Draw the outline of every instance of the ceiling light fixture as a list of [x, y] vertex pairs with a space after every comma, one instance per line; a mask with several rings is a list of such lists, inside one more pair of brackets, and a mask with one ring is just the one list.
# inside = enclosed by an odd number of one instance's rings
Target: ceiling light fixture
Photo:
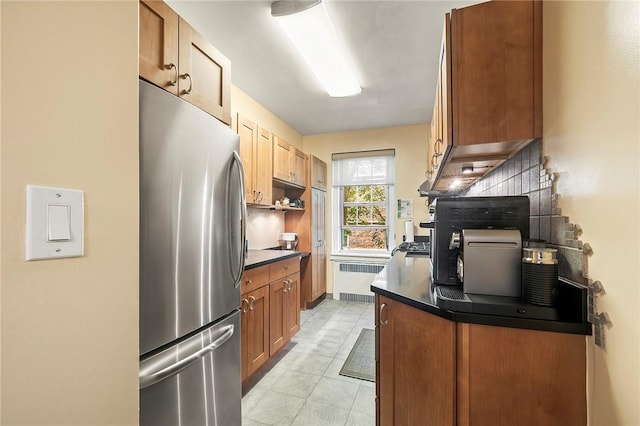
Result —
[[271, 3], [271, 13], [308, 64], [317, 78], [331, 97], [342, 97], [358, 95], [362, 90], [335, 30], [325, 6], [321, 0], [306, 1], [296, 0], [281, 0]]

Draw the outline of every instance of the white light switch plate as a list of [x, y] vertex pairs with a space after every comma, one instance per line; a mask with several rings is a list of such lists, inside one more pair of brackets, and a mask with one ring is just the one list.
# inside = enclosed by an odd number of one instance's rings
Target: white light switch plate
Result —
[[[83, 240], [84, 222], [84, 206], [83, 191], [32, 185], [27, 185], [26, 196], [26, 260], [74, 257], [82, 256], [84, 248]], [[68, 214], [60, 215], [62, 207], [68, 207]], [[68, 229], [66, 222], [68, 218]]]

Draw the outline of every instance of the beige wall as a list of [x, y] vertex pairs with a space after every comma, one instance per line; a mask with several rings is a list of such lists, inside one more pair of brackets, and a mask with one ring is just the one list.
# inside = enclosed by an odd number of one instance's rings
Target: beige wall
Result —
[[[6, 425], [135, 425], [138, 420], [138, 177], [137, 2], [22, 2], [2, 1], [2, 43], [1, 216], [2, 220], [1, 259], [1, 424]], [[79, 258], [25, 262], [25, 186], [29, 184], [66, 187], [85, 191], [85, 255]]]
[[[328, 183], [326, 223], [327, 227], [328, 255], [333, 243], [331, 234], [332, 224], [332, 204], [331, 187], [332, 183], [331, 168], [331, 153], [396, 148], [396, 199], [413, 199], [414, 205], [415, 235], [427, 235], [426, 230], [417, 227], [419, 221], [428, 218], [428, 208], [425, 204], [426, 198], [420, 198], [417, 191], [418, 186], [424, 181], [424, 173], [426, 169], [427, 141], [429, 130], [429, 124], [418, 125], [316, 135], [304, 137], [304, 151], [309, 154], [313, 154], [328, 164]], [[401, 242], [404, 234], [404, 219], [395, 219], [396, 225], [395, 230], [397, 243]], [[332, 264], [328, 261], [327, 270], [327, 292], [333, 292], [333, 283]]]
[[590, 424], [599, 426], [640, 425], [640, 283], [640, 227], [640, 178], [640, 65], [640, 8], [638, 2], [544, 2], [544, 154], [550, 157], [550, 169], [560, 174], [558, 189], [562, 211], [583, 228], [582, 240], [592, 245], [595, 254], [589, 259], [590, 277], [603, 283], [607, 293], [599, 299], [598, 310], [609, 312], [613, 326], [606, 331], [606, 350], [595, 346], [592, 338], [588, 338], [588, 357]]
[[245, 117], [301, 150], [303, 149], [302, 135], [293, 128], [234, 85], [232, 85], [231, 96], [231, 107], [233, 126], [235, 130], [235, 122], [238, 112]]

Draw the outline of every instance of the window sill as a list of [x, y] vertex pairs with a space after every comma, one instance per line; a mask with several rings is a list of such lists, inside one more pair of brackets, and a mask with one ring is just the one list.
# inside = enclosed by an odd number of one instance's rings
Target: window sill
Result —
[[329, 256], [330, 261], [359, 261], [365, 259], [370, 260], [378, 262], [385, 261], [385, 262], [391, 258], [391, 254], [387, 253], [335, 253]]

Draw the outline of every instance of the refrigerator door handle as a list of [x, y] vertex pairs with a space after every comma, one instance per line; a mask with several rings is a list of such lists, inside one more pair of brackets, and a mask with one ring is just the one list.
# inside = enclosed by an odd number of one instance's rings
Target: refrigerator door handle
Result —
[[[244, 256], [246, 240], [246, 229], [247, 211], [245, 195], [244, 172], [242, 163], [238, 154], [235, 150], [233, 153], [233, 161], [238, 165], [238, 176], [239, 188], [236, 189], [240, 192], [241, 210], [241, 226], [240, 233], [241, 241], [239, 254], [239, 267], [237, 271], [234, 271], [232, 262], [230, 262], [230, 266], [234, 282], [235, 289], [239, 287], [245, 264], [245, 256]], [[233, 236], [233, 231], [229, 234]], [[228, 199], [231, 194], [228, 193]]]
[[215, 341], [189, 356], [169, 366], [156, 371], [157, 365], [152, 365], [148, 368], [140, 371], [139, 376], [139, 388], [142, 389], [148, 387], [179, 373], [212, 351], [221, 346], [231, 338], [234, 332], [234, 325], [228, 325], [223, 328], [224, 332]]

